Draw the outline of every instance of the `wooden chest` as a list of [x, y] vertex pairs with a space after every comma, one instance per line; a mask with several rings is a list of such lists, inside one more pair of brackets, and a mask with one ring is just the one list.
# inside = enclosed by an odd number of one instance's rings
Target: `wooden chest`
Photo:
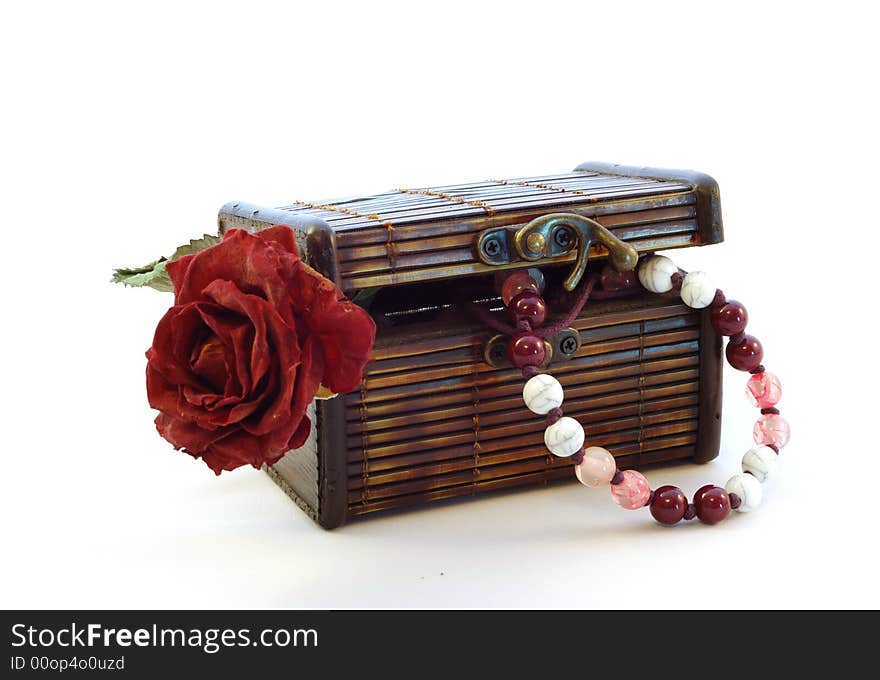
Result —
[[[498, 272], [521, 267], [539, 268], [547, 280], [547, 294], [559, 318], [569, 302], [563, 284], [579, 260], [577, 239], [552, 232], [538, 255], [515, 250], [513, 236], [533, 220], [549, 213], [570, 213], [593, 219], [640, 253], [721, 242], [723, 238], [718, 189], [713, 179], [698, 173], [586, 163], [571, 173], [418, 189], [401, 189], [371, 197], [295, 203], [275, 210], [243, 203], [228, 203], [219, 214], [220, 230], [238, 227], [255, 230], [279, 223], [293, 227], [305, 259], [371, 312], [378, 329], [373, 354], [359, 391], [313, 404], [313, 433], [305, 447], [289, 453], [267, 472], [324, 528], [337, 527], [352, 517], [396, 507], [573, 477], [570, 461], [551, 456], [542, 443], [543, 420], [532, 415], [521, 402], [522, 376], [498, 355], [496, 335], [474, 311], [501, 308], [493, 282]], [[706, 461], [717, 456], [720, 430], [721, 344], [705, 312], [687, 308], [674, 296], [658, 296], [639, 290], [589, 303], [566, 331], [551, 340], [551, 371], [565, 387], [565, 411], [583, 423], [589, 444], [609, 448], [623, 468], [682, 458]], [[588, 274], [603, 268], [609, 251], [594, 241], [583, 258]]]

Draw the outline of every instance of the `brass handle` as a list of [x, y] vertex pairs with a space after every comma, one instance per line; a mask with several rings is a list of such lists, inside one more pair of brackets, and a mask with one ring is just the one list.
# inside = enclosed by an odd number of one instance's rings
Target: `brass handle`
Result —
[[563, 284], [566, 290], [571, 291], [578, 285], [586, 270], [590, 247], [593, 242], [598, 242], [608, 249], [611, 265], [618, 271], [629, 271], [635, 269], [639, 255], [634, 247], [622, 241], [596, 221], [573, 213], [553, 213], [536, 218], [517, 231], [514, 237], [514, 244], [517, 254], [524, 260], [535, 261], [577, 248], [577, 257], [574, 268]]

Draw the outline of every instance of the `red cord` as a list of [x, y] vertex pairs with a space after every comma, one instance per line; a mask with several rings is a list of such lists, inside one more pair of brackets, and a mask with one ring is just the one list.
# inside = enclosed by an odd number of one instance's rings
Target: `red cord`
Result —
[[[591, 295], [595, 286], [599, 279], [598, 275], [593, 275], [583, 284], [576, 300], [564, 319], [551, 326], [542, 327], [531, 331], [536, 335], [545, 339], [570, 326], [573, 321], [580, 314]], [[473, 311], [483, 323], [500, 333], [511, 336], [517, 333], [518, 329], [496, 318], [486, 309], [472, 304]]]

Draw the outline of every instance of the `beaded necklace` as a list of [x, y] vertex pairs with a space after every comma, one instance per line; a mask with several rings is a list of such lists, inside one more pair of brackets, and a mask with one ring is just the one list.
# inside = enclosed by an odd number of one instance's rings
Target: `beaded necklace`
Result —
[[[739, 301], [727, 300], [705, 272], [682, 273], [670, 258], [653, 255], [641, 259], [637, 270], [638, 278], [644, 288], [658, 294], [677, 291], [685, 305], [694, 309], [710, 308], [712, 324], [718, 333], [729, 338], [725, 352], [727, 360], [734, 369], [750, 373], [745, 391], [751, 403], [760, 409], [760, 415], [753, 428], [755, 445], [743, 455], [741, 473], [730, 478], [724, 487], [708, 484], [698, 489], [690, 503], [680, 488], [668, 485], [652, 490], [645, 476], [634, 470], [619, 470], [611, 453], [602, 447], [585, 445], [585, 435], [581, 423], [563, 413], [564, 390], [557, 379], [539, 369], [546, 360], [545, 338], [554, 328], [543, 327], [548, 308], [540, 294], [543, 277], [519, 269], [502, 280], [499, 291], [514, 327], [505, 327], [510, 337], [507, 346], [508, 359], [527, 379], [522, 392], [525, 404], [533, 413], [546, 416], [545, 445], [554, 456], [571, 458], [577, 479], [588, 488], [609, 484], [612, 497], [620, 507], [632, 510], [648, 506], [655, 520], [667, 526], [696, 518], [707, 524], [716, 524], [725, 519], [731, 511], [748, 512], [760, 506], [763, 494], [762, 483], [773, 473], [779, 452], [789, 441], [791, 429], [776, 407], [781, 397], [781, 381], [762, 366], [763, 349], [758, 339], [745, 333], [748, 317], [746, 309]], [[585, 284], [569, 317], [576, 315], [586, 302], [596, 281], [594, 277]]]

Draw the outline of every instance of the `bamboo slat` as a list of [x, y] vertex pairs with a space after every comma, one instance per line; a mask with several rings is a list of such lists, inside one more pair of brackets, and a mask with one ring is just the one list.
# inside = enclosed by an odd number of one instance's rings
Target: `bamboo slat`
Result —
[[[474, 245], [479, 232], [487, 228], [523, 224], [547, 212], [572, 211], [608, 223], [604, 225], [639, 249], [684, 247], [699, 242], [693, 186], [683, 182], [587, 172], [571, 173], [423, 188], [405, 188], [373, 196], [315, 201], [297, 201], [279, 210], [322, 220], [334, 231], [342, 287], [346, 291], [473, 275], [488, 270], [475, 254]], [[605, 256], [603, 248], [592, 249], [590, 257]], [[569, 261], [572, 257], [554, 258], [553, 263]]]
[[[526, 409], [521, 400], [522, 380], [519, 370], [493, 368], [481, 360], [482, 347], [490, 334], [474, 330], [475, 323], [458, 313], [458, 326], [441, 317], [432, 323], [416, 323], [378, 341], [360, 391], [344, 396], [348, 512], [352, 514], [528, 483], [537, 477], [556, 480], [559, 469], [570, 475], [570, 463], [549, 455], [543, 443], [544, 422]], [[675, 301], [655, 297], [641, 302], [610, 301], [589, 307], [571, 324], [581, 334], [582, 346], [574, 358], [553, 364], [553, 373], [566, 389], [565, 412], [582, 423], [589, 442], [608, 448], [622, 462], [634, 465], [691, 454], [699, 427], [700, 376], [699, 372], [700, 314]]]

